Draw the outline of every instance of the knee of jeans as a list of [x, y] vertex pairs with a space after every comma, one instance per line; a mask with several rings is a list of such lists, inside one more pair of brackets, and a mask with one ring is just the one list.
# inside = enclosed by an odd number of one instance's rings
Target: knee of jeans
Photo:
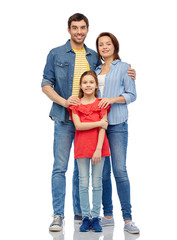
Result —
[[88, 188], [89, 186], [89, 178], [87, 177], [79, 177], [79, 186], [83, 188]]
[[120, 169], [118, 169], [120, 170], [115, 173], [114, 174], [116, 181], [119, 182], [127, 181], [128, 179], [128, 175], [126, 170]]
[[93, 179], [92, 182], [92, 186], [94, 189], [97, 188], [99, 189], [102, 188], [102, 177], [97, 177]]
[[65, 176], [66, 170], [63, 170], [56, 168], [57, 169], [53, 169], [52, 173], [52, 177], [63, 176]]

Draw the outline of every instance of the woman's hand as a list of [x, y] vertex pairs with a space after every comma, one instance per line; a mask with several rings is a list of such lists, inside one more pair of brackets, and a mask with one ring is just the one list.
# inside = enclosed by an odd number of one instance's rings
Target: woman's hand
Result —
[[109, 104], [113, 104], [114, 103], [112, 98], [101, 98], [103, 99], [99, 102], [98, 107], [101, 108], [106, 108]]
[[96, 149], [92, 157], [92, 164], [97, 164], [101, 162], [101, 149]]
[[101, 119], [100, 122], [100, 127], [106, 130], [108, 126], [108, 120], [106, 119]]

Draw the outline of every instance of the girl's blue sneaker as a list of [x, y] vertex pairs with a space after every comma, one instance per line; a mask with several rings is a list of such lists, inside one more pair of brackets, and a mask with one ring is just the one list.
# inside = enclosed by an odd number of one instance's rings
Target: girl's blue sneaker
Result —
[[82, 223], [80, 227], [80, 231], [83, 232], [88, 232], [90, 229], [90, 219], [87, 217], [85, 217], [82, 221]]
[[96, 218], [92, 218], [91, 223], [92, 231], [97, 232], [102, 232], [102, 227], [101, 227], [99, 222], [99, 218], [98, 217]]

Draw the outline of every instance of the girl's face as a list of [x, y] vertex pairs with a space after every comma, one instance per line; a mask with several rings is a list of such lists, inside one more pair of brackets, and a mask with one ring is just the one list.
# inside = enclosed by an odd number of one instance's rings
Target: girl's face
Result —
[[84, 93], [85, 96], [85, 94], [88, 95], [94, 95], [95, 93], [95, 89], [98, 87], [95, 80], [93, 76], [89, 75], [87, 75], [83, 77], [81, 82], [81, 86], [80, 86]]
[[102, 36], [104, 37], [100, 37], [98, 41], [98, 49], [100, 54], [104, 59], [107, 58], [113, 58], [114, 54], [114, 46], [110, 37], [106, 36]]

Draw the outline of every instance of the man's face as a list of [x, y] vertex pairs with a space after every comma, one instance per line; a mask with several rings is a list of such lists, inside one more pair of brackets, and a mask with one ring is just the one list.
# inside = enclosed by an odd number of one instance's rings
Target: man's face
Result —
[[68, 28], [68, 32], [69, 32], [71, 36], [71, 40], [75, 43], [78, 44], [82, 44], [84, 41], [87, 35], [88, 31], [87, 25], [86, 24], [84, 20], [80, 20], [82, 21], [72, 21], [71, 24], [70, 28]]

